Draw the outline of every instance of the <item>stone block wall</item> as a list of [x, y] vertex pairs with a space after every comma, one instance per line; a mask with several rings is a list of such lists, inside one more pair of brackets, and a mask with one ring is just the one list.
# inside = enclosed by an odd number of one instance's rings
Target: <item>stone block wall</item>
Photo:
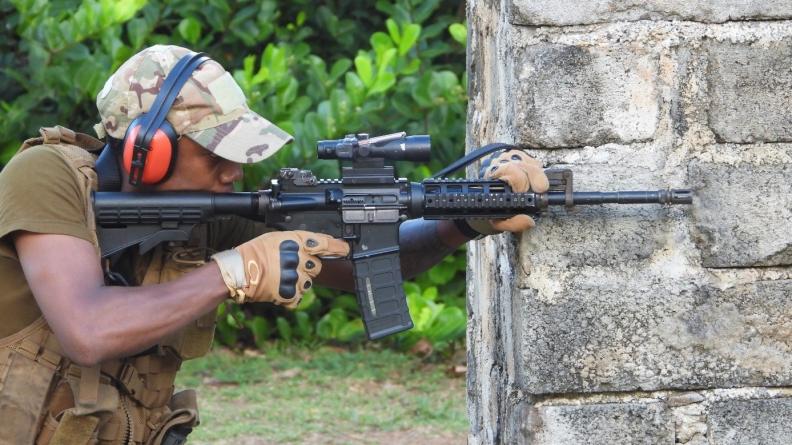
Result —
[[578, 190], [626, 190], [688, 187], [695, 191], [692, 207], [608, 206], [551, 210], [532, 231], [520, 236], [500, 235], [470, 245], [468, 279], [468, 408], [471, 424], [469, 443], [548, 444], [792, 444], [792, 0], [710, 0], [695, 2], [676, 0], [486, 0], [468, 1], [468, 57], [469, 81], [468, 146], [472, 148], [496, 141], [523, 144], [549, 167], [572, 167]]

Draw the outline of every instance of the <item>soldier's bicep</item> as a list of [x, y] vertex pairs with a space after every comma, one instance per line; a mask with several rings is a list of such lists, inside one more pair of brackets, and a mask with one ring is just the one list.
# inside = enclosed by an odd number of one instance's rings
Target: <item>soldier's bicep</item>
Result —
[[16, 251], [26, 279], [40, 309], [58, 337], [66, 330], [71, 330], [73, 321], [85, 318], [80, 311], [89, 311], [88, 297], [105, 284], [100, 261], [93, 245], [87, 241], [73, 236], [56, 234], [44, 234], [20, 231], [12, 234]]

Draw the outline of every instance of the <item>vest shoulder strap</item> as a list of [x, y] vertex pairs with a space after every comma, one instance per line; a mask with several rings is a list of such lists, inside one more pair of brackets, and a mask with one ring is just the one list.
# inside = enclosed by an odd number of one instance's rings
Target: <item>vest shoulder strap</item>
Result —
[[38, 130], [41, 136], [25, 140], [18, 151], [19, 152], [23, 151], [33, 146], [44, 144], [59, 144], [77, 146], [89, 152], [98, 152], [105, 145], [102, 141], [86, 134], [74, 131], [59, 125], [52, 127], [42, 127]]

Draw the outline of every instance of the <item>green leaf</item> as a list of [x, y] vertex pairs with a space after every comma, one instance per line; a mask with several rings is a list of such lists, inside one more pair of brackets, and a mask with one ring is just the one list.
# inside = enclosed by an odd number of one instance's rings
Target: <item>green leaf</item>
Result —
[[455, 73], [446, 70], [433, 73], [433, 77], [432, 81], [435, 87], [436, 94], [440, 96], [449, 96], [459, 84], [459, 81]]
[[298, 91], [298, 83], [296, 79], [292, 77], [293, 78], [289, 78], [288, 82], [284, 88], [279, 92], [279, 100], [281, 107], [286, 107], [290, 104], [296, 99]]
[[328, 340], [332, 339], [334, 334], [332, 329], [332, 325], [329, 319], [328, 315], [324, 315], [317, 323], [316, 330], [318, 336], [323, 339]]
[[381, 76], [383, 72], [390, 69], [392, 63], [396, 56], [397, 52], [395, 48], [390, 48], [382, 53], [378, 54], [378, 58], [377, 62], [378, 66], [378, 70], [377, 77]]
[[305, 340], [309, 338], [313, 332], [313, 329], [310, 323], [310, 319], [309, 315], [305, 312], [297, 312], [294, 314], [296, 319], [295, 330], [298, 338]]
[[94, 90], [103, 79], [101, 79], [101, 74], [93, 64], [87, 63], [81, 65], [75, 74], [74, 78], [75, 82], [75, 86], [85, 93], [88, 93], [89, 96], [93, 96]]
[[7, 164], [13, 156], [15, 152], [11, 150], [17, 146], [15, 145], [12, 146], [10, 145], [1, 150], [0, 151], [0, 164]]
[[405, 295], [417, 294], [419, 295], [421, 294], [421, 290], [419, 285], [414, 282], [410, 281], [407, 281], [403, 283], [403, 288], [405, 292]]
[[419, 313], [420, 313], [422, 309], [427, 303], [420, 292], [418, 293], [410, 293], [406, 295], [407, 301], [408, 309], [414, 320]]
[[231, 313], [227, 314], [225, 320], [228, 325], [236, 329], [238, 329], [241, 327], [237, 321]]
[[349, 97], [344, 90], [336, 89], [331, 94], [330, 101], [333, 114], [340, 123], [345, 122], [351, 112], [351, 105]]
[[221, 343], [225, 345], [231, 346], [233, 347], [238, 341], [238, 332], [236, 329], [226, 328], [218, 328], [218, 336]]
[[385, 72], [378, 76], [376, 82], [372, 85], [367, 94], [369, 96], [385, 92], [392, 87], [395, 83], [395, 75], [389, 72]]
[[434, 11], [438, 8], [439, 4], [439, 0], [421, 0], [417, 8], [413, 11], [413, 15], [414, 19], [417, 23], [422, 23], [428, 19]]
[[390, 37], [386, 34], [381, 32], [376, 32], [370, 37], [370, 42], [377, 55], [381, 54], [389, 49], [393, 48], [393, 42]]
[[426, 72], [421, 77], [412, 91], [412, 98], [422, 107], [428, 108], [434, 105], [433, 99], [434, 95], [433, 91], [431, 90], [432, 84], [432, 72]]
[[254, 316], [253, 318], [247, 321], [247, 326], [251, 331], [254, 337], [254, 342], [259, 348], [263, 347], [266, 341], [269, 337], [271, 332], [271, 327], [267, 319], [263, 317], [259, 316]]
[[332, 66], [330, 71], [329, 80], [331, 82], [335, 82], [343, 75], [347, 72], [352, 65], [352, 62], [346, 58], [342, 58], [335, 62]]
[[345, 89], [353, 104], [360, 106], [365, 99], [366, 93], [366, 87], [362, 80], [353, 72], [347, 72], [345, 78]]
[[364, 335], [365, 331], [362, 319], [356, 319], [345, 323], [338, 329], [336, 336], [339, 341], [345, 342], [349, 342], [357, 340], [362, 340]]
[[209, 0], [209, 4], [213, 6], [217, 9], [224, 13], [228, 13], [231, 12], [231, 8], [228, 3], [227, 0]]
[[[290, 112], [291, 116], [303, 116], [311, 108], [312, 102], [309, 97], [305, 96], [299, 96], [294, 102], [291, 107]], [[284, 124], [278, 124], [278, 126], [288, 133], [294, 134], [297, 132], [287, 130], [286, 125]]]
[[272, 44], [268, 44], [261, 58], [261, 65], [262, 69], [267, 68], [270, 74], [272, 81], [276, 83], [285, 78], [290, 77], [290, 74], [288, 70], [286, 49], [285, 49]]
[[281, 338], [287, 341], [291, 341], [293, 337], [292, 329], [290, 323], [283, 317], [278, 316], [276, 320], [276, 324], [277, 330]]
[[192, 44], [197, 43], [200, 38], [201, 34], [201, 25], [199, 21], [191, 17], [183, 18], [177, 27], [180, 34], [184, 40]]
[[340, 330], [341, 330], [344, 324], [346, 324], [348, 320], [343, 309], [336, 308], [324, 315], [317, 324], [317, 334], [324, 339], [336, 339]]
[[333, 113], [331, 104], [329, 100], [324, 100], [326, 101], [321, 102], [317, 108], [317, 114], [322, 121], [323, 125], [326, 129], [326, 134], [335, 134], [335, 117]]
[[[313, 289], [309, 289], [303, 293], [303, 297], [295, 310], [299, 312], [300, 311], [304, 311], [313, 305], [316, 300], [316, 294]], [[279, 127], [283, 129], [282, 125], [278, 125]]]
[[467, 39], [467, 29], [465, 25], [460, 23], [455, 23], [450, 25], [448, 29], [453, 39], [462, 45], [466, 47]]
[[260, 68], [256, 74], [250, 79], [251, 86], [259, 85], [265, 82], [270, 79], [270, 69], [262, 64]]
[[458, 339], [464, 336], [467, 321], [465, 312], [461, 308], [455, 307], [445, 307], [439, 313], [430, 327], [424, 332], [427, 337], [433, 344], [441, 342], [445, 342]]
[[375, 8], [388, 16], [392, 16], [396, 13], [395, 9], [395, 5], [390, 1], [386, 0], [377, 0], [375, 4]]
[[361, 80], [366, 87], [370, 87], [374, 81], [372, 63], [370, 56], [368, 54], [361, 52], [355, 57], [354, 61], [359, 79]]
[[407, 76], [416, 73], [420, 69], [421, 63], [421, 59], [416, 58], [412, 60], [400, 70], [400, 74]]
[[414, 46], [418, 39], [420, 35], [421, 30], [421, 26], [416, 24], [408, 24], [403, 27], [402, 33], [402, 38], [399, 44], [399, 55], [405, 55]]
[[328, 133], [323, 121], [316, 112], [310, 112], [306, 114], [304, 122], [304, 131], [310, 136], [312, 140], [319, 139], [323, 139], [327, 137]]
[[433, 59], [439, 56], [454, 52], [453, 49], [448, 43], [442, 41], [438, 41], [433, 43], [426, 48], [421, 50], [421, 57], [426, 60], [429, 59]]
[[404, 5], [397, 3], [393, 6], [392, 14], [388, 14], [398, 23], [409, 23], [411, 20], [411, 14], [409, 10], [405, 6], [409, 7], [409, 5]]
[[428, 274], [432, 282], [437, 285], [442, 285], [447, 283], [452, 280], [455, 276], [457, 272], [457, 267], [453, 264], [444, 261], [431, 268], [428, 272]]
[[121, 1], [115, 0], [102, 0], [101, 4], [103, 9], [110, 11], [112, 11], [112, 18], [115, 23], [125, 22], [130, 19], [141, 9], [148, 3], [148, 0], [125, 0]]
[[448, 28], [453, 21], [451, 20], [441, 20], [425, 26], [422, 29], [421, 36], [423, 40], [430, 41], [435, 41], [439, 38], [446, 38], [445, 32], [446, 34], [448, 32]]
[[433, 301], [437, 299], [438, 295], [438, 291], [437, 287], [433, 286], [424, 290], [423, 295], [424, 299], [428, 300], [429, 301]]
[[130, 42], [135, 49], [141, 48], [149, 31], [147, 21], [138, 17], [129, 21], [126, 25]]
[[386, 21], [386, 26], [388, 30], [389, 34], [391, 38], [394, 43], [399, 44], [401, 40], [401, 37], [398, 25], [393, 19], [389, 18]]

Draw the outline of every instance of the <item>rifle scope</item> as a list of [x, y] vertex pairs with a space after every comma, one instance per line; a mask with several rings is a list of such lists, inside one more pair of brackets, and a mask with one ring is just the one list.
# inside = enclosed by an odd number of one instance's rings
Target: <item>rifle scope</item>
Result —
[[400, 132], [387, 135], [372, 137], [365, 133], [346, 135], [343, 139], [333, 140], [323, 140], [317, 142], [317, 150], [318, 158], [323, 159], [355, 160], [364, 159], [382, 159], [421, 162], [426, 162], [430, 160], [430, 151], [431, 147], [430, 136], [426, 135], [419, 135], [407, 136], [405, 132]]

